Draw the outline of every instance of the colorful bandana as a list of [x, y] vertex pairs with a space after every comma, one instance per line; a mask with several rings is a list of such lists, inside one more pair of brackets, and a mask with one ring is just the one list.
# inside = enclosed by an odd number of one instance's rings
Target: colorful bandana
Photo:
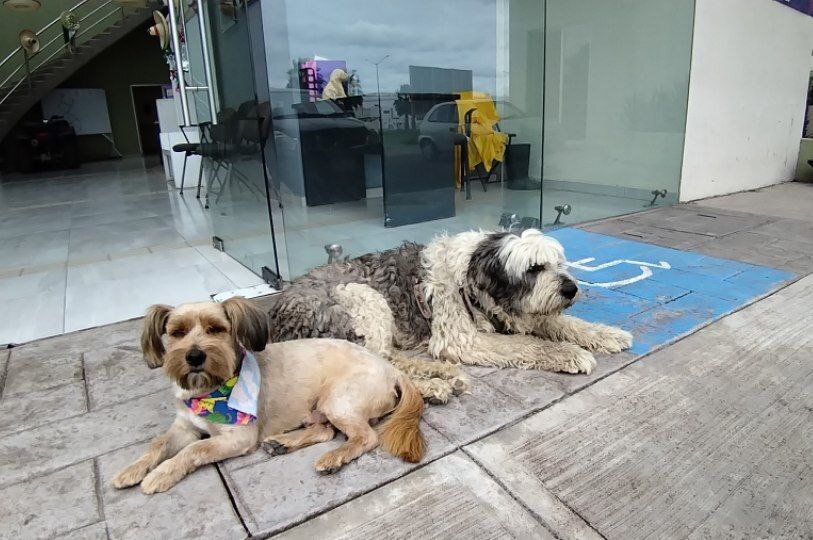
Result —
[[210, 422], [218, 424], [247, 425], [256, 420], [260, 384], [259, 367], [255, 357], [250, 352], [244, 351], [241, 369], [239, 374], [226, 381], [219, 387], [210, 393], [193, 397], [184, 401], [192, 412]]

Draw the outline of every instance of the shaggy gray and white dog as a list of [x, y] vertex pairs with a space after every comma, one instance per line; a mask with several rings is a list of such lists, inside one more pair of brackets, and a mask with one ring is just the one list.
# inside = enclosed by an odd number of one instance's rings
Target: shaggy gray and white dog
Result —
[[[578, 285], [566, 270], [564, 251], [558, 241], [530, 228], [521, 233], [472, 231], [453, 235], [440, 235], [426, 246], [406, 242], [400, 247], [322, 266], [293, 281], [276, 299], [270, 311], [272, 341], [327, 336], [358, 342], [387, 358], [410, 376], [426, 399], [432, 402], [446, 402], [451, 395], [467, 390], [468, 380], [456, 364], [540, 369], [571, 373], [590, 373], [596, 365], [592, 352], [615, 353], [630, 347], [633, 339], [629, 332], [562, 314], [577, 299]], [[419, 360], [396, 352], [426, 346], [431, 356], [444, 362]]]

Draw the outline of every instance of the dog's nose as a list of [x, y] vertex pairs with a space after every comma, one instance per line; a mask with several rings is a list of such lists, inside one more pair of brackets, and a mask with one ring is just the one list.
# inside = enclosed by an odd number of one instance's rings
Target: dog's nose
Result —
[[560, 291], [563, 296], [568, 299], [573, 299], [576, 295], [578, 291], [578, 288], [575, 282], [569, 279], [565, 279], [561, 286]]
[[202, 365], [206, 359], [206, 353], [199, 349], [194, 348], [188, 351], [185, 358], [188, 364], [193, 367], [198, 367]]

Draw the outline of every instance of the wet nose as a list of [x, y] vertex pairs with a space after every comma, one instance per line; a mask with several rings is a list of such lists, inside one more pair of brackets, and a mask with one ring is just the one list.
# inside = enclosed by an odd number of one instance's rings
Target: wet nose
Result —
[[202, 365], [206, 359], [206, 353], [199, 349], [192, 349], [187, 352], [186, 357], [186, 361], [190, 366], [194, 367], [198, 367]]
[[569, 279], [565, 279], [561, 286], [560, 291], [563, 296], [568, 299], [573, 299], [576, 295], [578, 291], [578, 288], [575, 282]]

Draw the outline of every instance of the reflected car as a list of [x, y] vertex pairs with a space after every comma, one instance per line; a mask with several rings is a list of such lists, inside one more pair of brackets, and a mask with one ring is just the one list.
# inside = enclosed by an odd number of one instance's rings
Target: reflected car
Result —
[[[454, 136], [458, 131], [459, 122], [457, 104], [452, 101], [437, 104], [429, 110], [420, 124], [418, 142], [423, 156], [428, 159], [432, 159], [439, 153], [452, 152], [454, 145]], [[501, 132], [508, 133], [516, 135], [511, 143], [529, 143], [536, 146], [541, 142], [542, 121], [541, 116], [531, 116], [510, 103], [503, 101], [496, 101], [495, 105], [501, 120], [496, 124]]]

